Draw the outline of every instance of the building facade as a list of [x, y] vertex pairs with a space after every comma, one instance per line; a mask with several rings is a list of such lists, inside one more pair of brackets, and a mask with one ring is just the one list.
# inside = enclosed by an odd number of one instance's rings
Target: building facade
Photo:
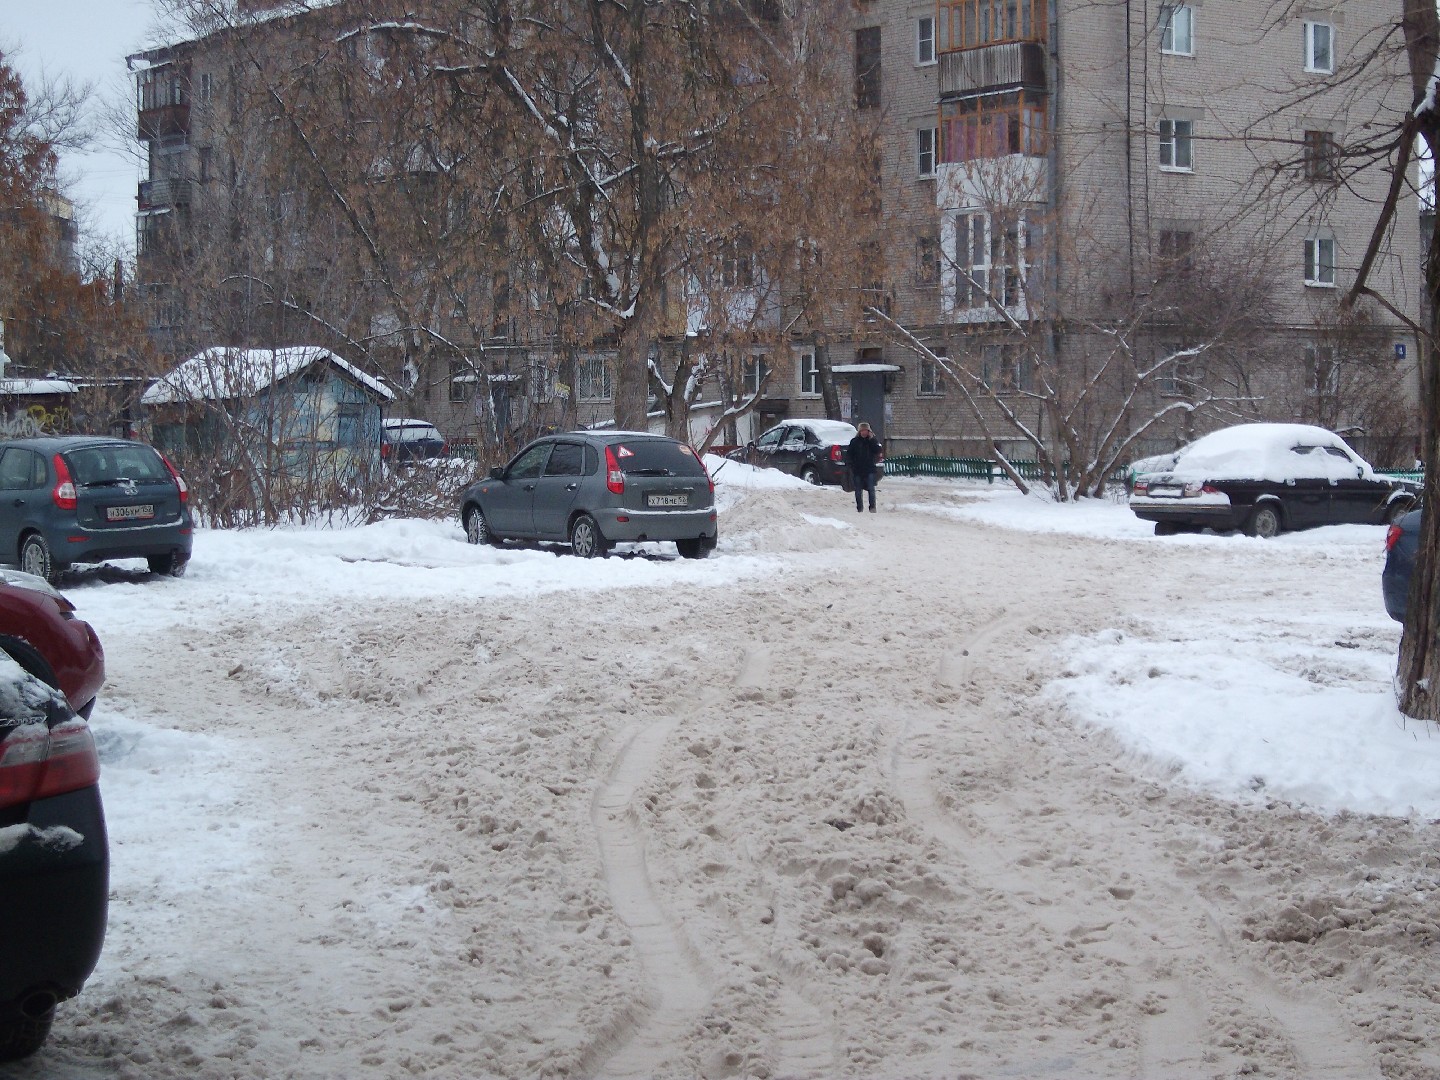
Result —
[[[1117, 420], [1142, 431], [1127, 456], [1166, 450], [1204, 430], [1249, 419], [1310, 421], [1343, 431], [1377, 460], [1412, 452], [1415, 342], [1401, 318], [1374, 304], [1342, 318], [1339, 302], [1360, 264], [1389, 176], [1366, 159], [1405, 113], [1408, 81], [1384, 66], [1404, 60], [1377, 50], [1383, 30], [1398, 21], [1398, 1], [1346, 0], [1282, 11], [1268, 0], [1158, 4], [1080, 0], [857, 0], [851, 8], [855, 114], [874, 134], [872, 237], [859, 259], [859, 317], [793, 322], [778, 301], [768, 321], [788, 330], [728, 344], [727, 374], [701, 390], [690, 430], [698, 443], [735, 398], [756, 397], [753, 410], [710, 438], [744, 442], [786, 415], [870, 420], [892, 454], [1092, 453]], [[181, 356], [195, 298], [185, 288], [187, 271], [221, 250], [235, 320], [197, 328], [206, 341], [276, 347], [313, 340], [318, 325], [345, 339], [375, 343], [378, 372], [410, 394], [402, 408], [436, 421], [449, 438], [606, 421], [612, 415], [614, 354], [594, 335], [575, 335], [533, 264], [476, 277], [475, 295], [453, 298], [434, 338], [450, 336], [462, 359], [410, 334], [359, 257], [353, 228], [312, 212], [269, 148], [265, 102], [244, 95], [237, 69], [260, 33], [270, 45], [307, 33], [353, 51], [356, 63], [380, 62], [344, 24], [344, 4], [295, 17], [276, 17], [136, 57], [140, 136], [149, 150], [149, 174], [138, 192], [141, 283], [152, 298], [152, 331]], [[1379, 247], [1371, 282], [1401, 313], [1417, 312], [1423, 276], [1414, 200]], [[444, 186], [442, 166], [398, 165], [392, 152], [380, 182]], [[334, 235], [306, 265], [282, 266], [285, 231], [324, 236]], [[695, 347], [688, 311], [656, 339], [656, 352]], [[277, 276], [289, 276], [284, 298], [259, 303]], [[743, 286], [753, 272], [735, 259], [727, 271]], [[358, 130], [373, 121], [358, 104], [348, 115]], [[685, 308], [683, 282], [674, 283], [671, 307]], [[236, 198], [249, 182], [249, 210]]]

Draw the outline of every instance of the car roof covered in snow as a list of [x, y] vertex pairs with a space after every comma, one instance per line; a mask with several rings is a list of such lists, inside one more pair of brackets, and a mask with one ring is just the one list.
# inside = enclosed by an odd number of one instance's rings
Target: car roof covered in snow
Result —
[[814, 419], [803, 418], [786, 421], [787, 424], [805, 427], [812, 431], [821, 442], [829, 444], [847, 443], [857, 435], [857, 428], [848, 422], [825, 419]]
[[1322, 476], [1355, 478], [1357, 465], [1363, 466], [1366, 476], [1374, 471], [1340, 436], [1326, 429], [1312, 425], [1281, 423], [1256, 423], [1231, 426], [1202, 437], [1179, 452], [1173, 469], [1165, 470], [1177, 476], [1198, 479], [1251, 479], [1281, 482], [1294, 479]]

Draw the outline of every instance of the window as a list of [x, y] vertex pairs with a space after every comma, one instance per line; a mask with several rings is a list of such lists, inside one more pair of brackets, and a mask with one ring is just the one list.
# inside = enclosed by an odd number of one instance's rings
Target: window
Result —
[[580, 444], [561, 442], [555, 444], [544, 470], [545, 476], [576, 476], [583, 475], [584, 447]]
[[1305, 239], [1305, 282], [1306, 286], [1331, 287], [1335, 286], [1335, 240], [1330, 237], [1313, 236]]
[[961, 310], [1013, 306], [1024, 301], [1023, 287], [1027, 266], [1027, 249], [1033, 241], [1022, 217], [1003, 223], [994, 221], [990, 215], [982, 212], [970, 212], [956, 215], [954, 241], [956, 307]]
[[1045, 99], [1022, 93], [1003, 93], [957, 102], [947, 102], [942, 106], [941, 161], [960, 162], [1018, 154], [1038, 156], [1046, 152]]
[[1306, 22], [1304, 24], [1304, 68], [1306, 72], [1330, 74], [1334, 72], [1334, 29], [1329, 23]]
[[745, 395], [754, 396], [760, 394], [767, 382], [770, 372], [768, 357], [763, 354], [747, 357], [744, 363], [742, 374], [742, 388]]
[[612, 393], [610, 369], [603, 355], [593, 355], [581, 358], [578, 372], [579, 396], [581, 400], [596, 401], [610, 400]]
[[208, 104], [212, 101], [214, 85], [212, 73], [204, 72], [200, 76], [200, 98], [202, 103]]
[[1311, 345], [1305, 347], [1305, 362], [1307, 381], [1307, 390], [1310, 395], [1318, 399], [1332, 398], [1339, 393], [1340, 372], [1333, 345]]
[[[924, 397], [939, 397], [945, 394], [942, 365], [938, 359], [922, 356], [919, 361], [917, 395]], [[932, 350], [936, 358], [943, 358], [948, 355], [944, 348]]]
[[1156, 252], [1158, 263], [1157, 276], [1183, 277], [1194, 270], [1194, 233], [1187, 230], [1163, 229], [1158, 232]]
[[1319, 180], [1329, 180], [1335, 177], [1339, 153], [1339, 148], [1333, 132], [1316, 130], [1304, 132], [1303, 143], [1303, 172], [1306, 179]]
[[1173, 171], [1191, 171], [1193, 166], [1193, 122], [1189, 120], [1161, 119], [1159, 123], [1159, 151], [1161, 168]]
[[915, 280], [917, 285], [926, 286], [935, 286], [940, 282], [941, 256], [939, 237], [934, 234], [927, 234], [916, 237], [916, 253]]
[[936, 63], [935, 35], [935, 21], [933, 17], [927, 16], [916, 19], [916, 64], [922, 66]]
[[1033, 364], [1021, 346], [1014, 344], [984, 346], [982, 350], [982, 378], [987, 387], [996, 394], [1030, 392], [1033, 387]]
[[916, 174], [918, 178], [934, 177], [936, 172], [936, 153], [937, 129], [933, 127], [921, 127], [916, 130]]
[[721, 278], [722, 285], [727, 288], [746, 288], [754, 286], [754, 253], [749, 238], [741, 237], [726, 242], [722, 251]]
[[1161, 50], [1165, 53], [1190, 56], [1194, 54], [1194, 9], [1188, 5], [1162, 5], [1160, 12]]
[[468, 364], [464, 361], [455, 360], [450, 362], [449, 401], [454, 402], [463, 402], [468, 400], [468, 387], [474, 383], [475, 377]]
[[820, 395], [822, 391], [820, 370], [816, 353], [812, 351], [801, 352], [798, 359], [800, 392], [804, 395]]
[[939, 30], [945, 48], [950, 50], [967, 49], [1004, 41], [1043, 41], [1046, 36], [1048, 0], [940, 0], [938, 11], [940, 19]]
[[868, 27], [855, 31], [855, 80], [856, 104], [858, 108], [878, 108], [881, 104], [881, 27]]
[[1159, 359], [1175, 357], [1157, 380], [1157, 389], [1162, 396], [1173, 397], [1184, 397], [1194, 394], [1203, 383], [1205, 376], [1203, 361], [1198, 357], [1190, 355], [1176, 357], [1186, 346], [1178, 342], [1159, 344]]

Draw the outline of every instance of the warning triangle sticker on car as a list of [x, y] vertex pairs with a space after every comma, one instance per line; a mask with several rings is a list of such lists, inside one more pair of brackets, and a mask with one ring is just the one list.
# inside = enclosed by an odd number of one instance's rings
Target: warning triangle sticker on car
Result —
[[618, 449], [618, 457], [627, 457], [634, 456], [634, 453], [624, 446], [620, 446]]

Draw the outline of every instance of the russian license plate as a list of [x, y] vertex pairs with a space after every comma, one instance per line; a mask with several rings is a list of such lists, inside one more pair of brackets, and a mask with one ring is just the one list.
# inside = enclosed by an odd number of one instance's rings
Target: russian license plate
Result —
[[137, 504], [135, 505], [111, 506], [106, 508], [106, 518], [110, 521], [118, 521], [152, 519], [155, 515], [153, 504]]
[[688, 494], [652, 494], [647, 496], [647, 505], [651, 507], [683, 507], [688, 505]]

